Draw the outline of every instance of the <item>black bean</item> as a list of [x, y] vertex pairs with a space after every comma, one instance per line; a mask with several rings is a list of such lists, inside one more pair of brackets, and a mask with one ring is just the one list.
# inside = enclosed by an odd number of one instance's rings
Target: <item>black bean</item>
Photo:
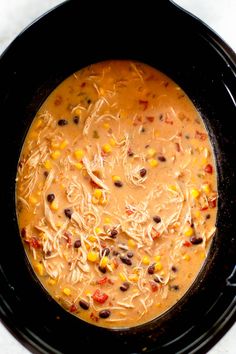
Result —
[[74, 116], [73, 119], [74, 124], [77, 124], [75, 125], [79, 124], [80, 121], [80, 117], [78, 116]]
[[141, 177], [143, 177], [147, 174], [147, 170], [144, 168], [142, 168], [139, 172]]
[[105, 271], [107, 271], [105, 267], [103, 267], [99, 266], [98, 268], [100, 272], [104, 273], [103, 274], [107, 272]]
[[48, 194], [47, 197], [47, 201], [50, 203], [52, 203], [54, 200], [55, 199], [55, 195], [52, 193], [50, 194]]
[[113, 250], [112, 254], [115, 256], [119, 255], [119, 252], [117, 250]]
[[161, 218], [158, 216], [154, 216], [153, 219], [154, 222], [159, 223], [161, 222]]
[[150, 275], [154, 274], [155, 270], [155, 263], [151, 265], [148, 267], [148, 274], [152, 274]]
[[135, 255], [134, 254], [132, 251], [128, 251], [127, 253], [127, 257], [130, 258], [131, 258]]
[[190, 242], [194, 245], [197, 245], [202, 243], [203, 241], [202, 237], [199, 237], [193, 236], [190, 238]]
[[143, 126], [141, 129], [141, 132], [145, 132], [145, 128]]
[[68, 121], [64, 119], [60, 119], [58, 122], [59, 127], [60, 126], [64, 126], [68, 124]]
[[178, 285], [174, 285], [170, 287], [172, 289], [176, 291], [178, 291], [179, 290], [179, 286]]
[[112, 238], [116, 238], [118, 233], [119, 232], [115, 229], [112, 229], [110, 233], [110, 237]]
[[165, 162], [166, 160], [167, 159], [163, 156], [158, 156], [158, 160], [161, 162]]
[[65, 216], [69, 218], [70, 220], [71, 218], [71, 217], [73, 213], [74, 212], [70, 209], [68, 208], [63, 210], [65, 211], [64, 212]]
[[207, 214], [206, 217], [206, 219], [210, 219], [211, 215], [209, 214]]
[[154, 278], [153, 278], [156, 283], [161, 283], [160, 278], [159, 277], [155, 275]]
[[87, 99], [87, 103], [90, 104], [92, 102], [91, 99]]
[[46, 178], [49, 174], [49, 172], [48, 171], [44, 171], [44, 173], [43, 173]]
[[104, 319], [109, 317], [111, 315], [111, 311], [109, 310], [101, 310], [99, 313], [99, 317]]
[[124, 184], [120, 181], [115, 181], [114, 184], [116, 187], [122, 187], [123, 185]]
[[101, 252], [102, 256], [108, 256], [110, 253], [110, 249], [108, 248], [104, 248]]
[[74, 248], [78, 248], [81, 247], [81, 240], [79, 239], [75, 241], [74, 244]]
[[90, 306], [89, 303], [83, 300], [80, 300], [79, 303], [80, 307], [85, 310], [88, 310]]
[[130, 149], [128, 152], [128, 156], [130, 157], [134, 156], [134, 154]]
[[177, 268], [174, 266], [172, 266], [171, 269], [173, 272], [177, 272]]
[[164, 117], [163, 118], [163, 114], [160, 114], [159, 119], [161, 121], [163, 121]]
[[124, 256], [120, 256], [121, 261], [125, 264], [131, 266], [132, 264], [132, 263], [131, 259], [128, 258]]
[[131, 285], [127, 282], [125, 282], [120, 286], [120, 290], [123, 291], [123, 292], [128, 290], [130, 286]]
[[26, 228], [22, 228], [21, 230], [21, 234], [22, 238], [25, 238], [26, 236]]
[[46, 256], [49, 257], [51, 256], [52, 252], [48, 250], [46, 253]]

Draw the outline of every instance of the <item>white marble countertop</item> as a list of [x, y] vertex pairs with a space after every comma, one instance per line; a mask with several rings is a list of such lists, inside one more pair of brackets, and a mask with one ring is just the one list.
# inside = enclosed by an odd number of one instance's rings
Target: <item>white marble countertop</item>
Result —
[[[31, 22], [48, 10], [63, 1], [61, 0], [0, 0], [0, 54], [15, 37], [22, 30]], [[236, 51], [236, 0], [175, 0], [175, 2], [201, 19], [211, 27]], [[0, 322], [0, 354], [25, 354], [29, 353], [6, 329]], [[208, 354], [236, 354], [236, 323], [219, 342], [210, 350]]]

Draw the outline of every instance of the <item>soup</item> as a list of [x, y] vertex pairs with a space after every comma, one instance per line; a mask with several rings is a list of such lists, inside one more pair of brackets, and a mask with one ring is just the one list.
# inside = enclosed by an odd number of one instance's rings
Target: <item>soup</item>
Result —
[[26, 137], [19, 161], [16, 189], [18, 224], [28, 258], [38, 278], [51, 296], [68, 311], [86, 321], [102, 327], [130, 327], [142, 324], [157, 317], [176, 303], [190, 287], [203, 265], [215, 228], [217, 205], [216, 171], [213, 152], [209, 137], [198, 111], [182, 89], [164, 74], [144, 64], [128, 61], [109, 61], [92, 65], [75, 73], [60, 84], [49, 96], [39, 110]]

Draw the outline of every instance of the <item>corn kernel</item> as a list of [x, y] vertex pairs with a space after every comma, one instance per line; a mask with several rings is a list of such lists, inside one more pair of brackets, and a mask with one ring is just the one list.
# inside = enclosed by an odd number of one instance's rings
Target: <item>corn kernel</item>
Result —
[[169, 185], [168, 189], [175, 192], [177, 191], [177, 187], [174, 185]]
[[95, 189], [93, 193], [93, 196], [98, 199], [100, 199], [102, 195], [102, 190], [100, 189]]
[[63, 224], [61, 223], [63, 222], [57, 222], [56, 227], [61, 228]]
[[121, 177], [117, 175], [113, 175], [112, 178], [113, 183], [114, 182], [121, 181]]
[[134, 274], [139, 274], [140, 272], [139, 268], [138, 267], [134, 267], [132, 271], [133, 271]]
[[161, 256], [160, 255], [156, 255], [154, 258], [155, 262], [159, 262], [161, 258]]
[[161, 262], [157, 262], [155, 265], [155, 271], [159, 271], [162, 270], [163, 266], [162, 266]]
[[63, 292], [66, 296], [70, 296], [71, 294], [71, 290], [70, 289], [65, 287], [63, 290]]
[[156, 302], [156, 307], [161, 307], [161, 303], [159, 301], [157, 304]]
[[189, 237], [193, 235], [194, 231], [192, 227], [189, 227], [185, 229], [184, 234], [185, 236]]
[[37, 129], [38, 128], [42, 125], [43, 121], [42, 119], [39, 119], [36, 124], [35, 128]]
[[209, 184], [208, 183], [204, 183], [201, 187], [202, 191], [206, 193], [207, 195], [210, 194], [211, 190]]
[[128, 243], [129, 248], [135, 248], [136, 244], [134, 240], [130, 239], [129, 238]]
[[75, 115], [80, 116], [81, 112], [81, 109], [79, 108], [78, 107], [75, 111]]
[[42, 264], [41, 263], [37, 263], [34, 267], [36, 272], [39, 274], [37, 275], [43, 276], [44, 274], [44, 268]]
[[126, 281], [126, 277], [125, 277], [124, 273], [121, 273], [120, 271], [119, 276], [121, 280], [122, 281]]
[[99, 201], [96, 197], [92, 197], [92, 204], [96, 205], [100, 202]]
[[60, 145], [60, 149], [62, 150], [68, 145], [68, 141], [66, 140], [64, 140]]
[[89, 234], [88, 239], [90, 242], [95, 242], [96, 241], [96, 237], [94, 235], [90, 235]]
[[48, 170], [50, 170], [52, 167], [51, 161], [50, 160], [46, 160], [44, 163], [44, 167]]
[[30, 196], [29, 199], [30, 203], [34, 205], [36, 205], [38, 203], [38, 199], [33, 196]]
[[103, 269], [104, 268], [107, 266], [108, 262], [108, 260], [109, 260], [107, 256], [105, 256], [101, 259], [100, 264], [100, 265]]
[[53, 200], [51, 204], [50, 205], [51, 210], [56, 211], [57, 211], [59, 207], [58, 202], [57, 200]]
[[79, 170], [82, 170], [83, 166], [84, 165], [80, 162], [77, 163], [76, 162], [74, 166]]
[[155, 137], [159, 137], [160, 135], [161, 134], [157, 131], [154, 131], [154, 135]]
[[152, 148], [149, 148], [147, 151], [147, 157], [149, 158], [153, 158], [156, 154], [156, 150]]
[[142, 263], [145, 265], [149, 265], [150, 261], [149, 257], [148, 256], [144, 256], [142, 259]]
[[39, 190], [38, 192], [37, 190], [37, 195], [40, 196], [41, 196], [42, 192]]
[[163, 269], [159, 274], [162, 276], [165, 276], [165, 273]]
[[110, 224], [111, 222], [111, 218], [107, 217], [105, 217], [104, 220], [104, 224]]
[[110, 128], [110, 124], [108, 123], [104, 123], [103, 126], [104, 129], [108, 130]]
[[190, 259], [190, 256], [187, 254], [185, 254], [182, 258], [187, 261], [191, 260]]
[[52, 278], [49, 278], [47, 282], [48, 284], [53, 286], [54, 285], [56, 284], [56, 280]]
[[51, 155], [52, 159], [56, 160], [57, 159], [60, 157], [61, 153], [59, 150], [55, 150], [55, 151], [51, 153]]
[[99, 254], [97, 252], [91, 251], [89, 253], [88, 251], [87, 258], [90, 262], [97, 262], [99, 258]]
[[148, 160], [149, 165], [152, 167], [157, 167], [158, 165], [158, 161], [155, 159], [152, 158]]
[[107, 143], [103, 145], [102, 148], [103, 152], [106, 153], [110, 153], [112, 150], [112, 148], [110, 144]]
[[139, 276], [136, 274], [130, 274], [128, 278], [130, 281], [134, 282], [138, 282]]
[[96, 227], [95, 229], [95, 233], [98, 234], [102, 234], [103, 232], [101, 228], [100, 227]]
[[90, 291], [91, 290], [86, 290], [85, 293], [86, 296], [90, 297], [92, 295]]
[[190, 191], [192, 197], [195, 199], [197, 199], [198, 198], [200, 194], [198, 190], [196, 189], [191, 189], [191, 193]]
[[200, 163], [201, 167], [203, 167], [207, 164], [208, 160], [207, 158], [203, 158], [201, 161], [201, 165]]
[[196, 219], [197, 217], [197, 219], [200, 218], [201, 214], [199, 210], [196, 210], [194, 215]]
[[54, 150], [55, 149], [59, 148], [60, 145], [58, 141], [56, 141], [52, 140], [51, 142], [51, 146]]
[[100, 197], [99, 203], [101, 206], [105, 206], [107, 203], [107, 199], [103, 197], [101, 199]]
[[80, 149], [79, 149], [74, 152], [75, 158], [79, 161], [81, 161], [85, 154], [84, 150]]
[[205, 252], [201, 252], [200, 254], [200, 258], [203, 259], [207, 258], [206, 257], [206, 253]]
[[112, 137], [109, 141], [110, 145], [114, 147], [115, 145], [116, 147], [116, 143], [114, 139]]

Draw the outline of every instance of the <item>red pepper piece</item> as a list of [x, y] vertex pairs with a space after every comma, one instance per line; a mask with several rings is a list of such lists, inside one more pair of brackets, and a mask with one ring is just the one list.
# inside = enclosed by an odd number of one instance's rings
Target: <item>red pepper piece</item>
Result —
[[75, 312], [77, 311], [77, 308], [75, 304], [72, 304], [70, 308], [70, 312], [74, 313]]
[[108, 282], [108, 278], [106, 276], [97, 281], [97, 284], [102, 285], [107, 283]]
[[94, 301], [98, 303], [102, 304], [108, 299], [108, 295], [104, 293], [102, 293], [98, 288], [93, 295], [93, 297], [92, 295]]
[[143, 106], [143, 110], [145, 111], [148, 107], [148, 101], [146, 100], [141, 100], [140, 98], [139, 103], [139, 104]]
[[152, 281], [148, 282], [150, 283], [150, 285], [152, 292], [156, 292], [158, 289], [159, 288], [156, 282]]
[[191, 247], [192, 246], [191, 242], [187, 241], [186, 240], [183, 244], [183, 246], [187, 247]]
[[206, 140], [207, 136], [207, 134], [205, 133], [201, 133], [203, 132], [196, 131], [195, 136], [196, 139], [199, 139], [203, 141]]
[[205, 172], [211, 174], [213, 173], [213, 168], [211, 164], [207, 164], [204, 169]]
[[216, 197], [215, 199], [209, 200], [208, 201], [209, 208], [213, 209], [214, 208], [216, 207]]

